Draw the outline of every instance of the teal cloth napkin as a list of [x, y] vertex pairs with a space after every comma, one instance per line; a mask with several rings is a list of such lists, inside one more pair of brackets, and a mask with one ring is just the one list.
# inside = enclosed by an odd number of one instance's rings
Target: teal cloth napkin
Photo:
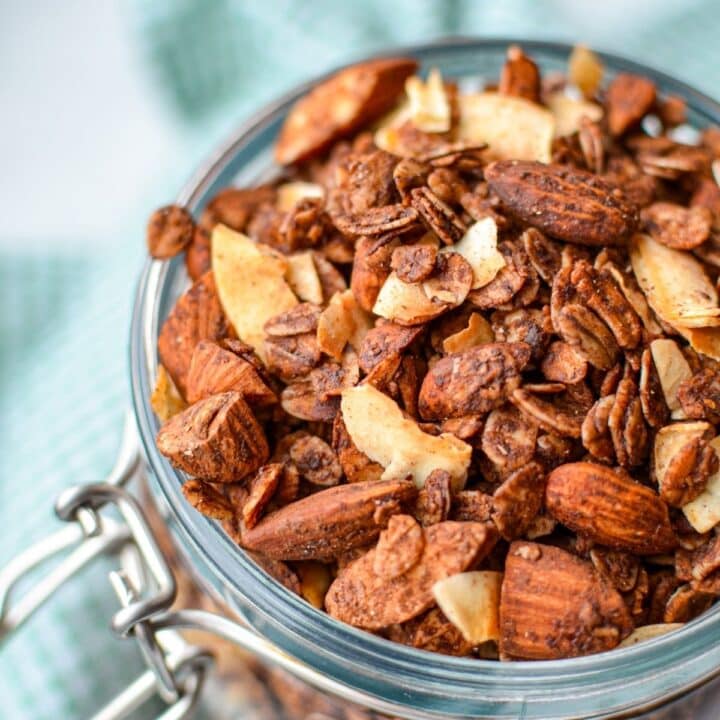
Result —
[[[252, 110], [304, 78], [383, 46], [427, 40], [445, 35], [503, 35], [576, 40], [611, 49], [673, 73], [720, 97], [720, 47], [716, 35], [720, 13], [712, 0], [691, 2], [583, 3], [558, 0], [538, 4], [529, 0], [484, 2], [469, 0], [368, 0], [361, 2], [266, 0], [205, 0], [135, 0], [124, 5], [128, 31], [122, 35], [137, 53], [149, 92], [163, 97], [167, 124], [184, 138], [183, 151], [170, 166], [159, 168], [157, 185], [138, 201], [137, 215], [118, 219], [115, 232], [94, 239], [84, 252], [47, 252], [41, 237], [33, 244], [0, 236], [0, 476], [2, 484], [0, 566], [31, 541], [58, 527], [51, 510], [55, 494], [70, 483], [97, 481], [111, 466], [128, 400], [126, 349], [132, 294], [144, 254], [143, 237], [146, 212], [170, 200], [200, 159]], [[143, 668], [133, 644], [112, 639], [107, 623], [117, 604], [107, 581], [108, 564], [100, 564], [66, 588], [0, 651], [0, 717], [34, 720], [87, 717]], [[111, 187], [112, 193], [133, 193], [133, 188]], [[78, 27], [75, 42], [82, 42], [86, 28]], [[103, 57], [97, 57], [97, 73], [102, 73]], [[74, 188], [57, 188], [58, 193], [73, 193]]]

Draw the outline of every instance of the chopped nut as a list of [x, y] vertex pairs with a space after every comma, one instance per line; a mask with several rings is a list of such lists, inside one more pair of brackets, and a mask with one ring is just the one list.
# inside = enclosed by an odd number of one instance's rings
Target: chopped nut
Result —
[[167, 421], [161, 428], [156, 439], [157, 447], [175, 466], [188, 473], [213, 482], [236, 482], [255, 471], [268, 459], [269, 451], [264, 432], [239, 392], [227, 392], [211, 396], [196, 403]]
[[283, 464], [275, 463], [261, 467], [251, 481], [249, 487], [249, 495], [242, 508], [242, 518], [244, 525], [244, 529], [250, 529], [256, 526], [268, 503], [277, 489], [279, 483], [283, 473]]
[[195, 229], [195, 225], [191, 215], [186, 209], [175, 205], [170, 205], [155, 211], [148, 222], [147, 233], [147, 240], [148, 250], [151, 256], [157, 259], [168, 259], [178, 254], [190, 244], [193, 239]]
[[676, 397], [686, 417], [693, 419], [706, 419], [716, 425], [720, 424], [720, 378], [715, 370], [705, 369], [689, 377], [685, 378], [677, 387]]
[[614, 135], [621, 135], [627, 130], [639, 123], [655, 102], [656, 94], [655, 86], [649, 79], [627, 73], [620, 73], [614, 79], [607, 90], [606, 101], [608, 112], [608, 121], [610, 132]]
[[191, 479], [184, 483], [182, 487], [183, 495], [194, 508], [204, 515], [222, 522], [233, 521], [235, 517], [234, 508], [227, 498], [210, 484], [196, 479]]
[[513, 472], [493, 494], [493, 508], [491, 516], [501, 535], [508, 540], [517, 539], [525, 533], [542, 506], [545, 487], [545, 474], [539, 463], [531, 462]]
[[540, 103], [540, 75], [537, 65], [523, 53], [519, 46], [513, 45], [508, 48], [506, 61], [501, 71], [498, 92], [503, 95], [519, 97], [535, 103]]

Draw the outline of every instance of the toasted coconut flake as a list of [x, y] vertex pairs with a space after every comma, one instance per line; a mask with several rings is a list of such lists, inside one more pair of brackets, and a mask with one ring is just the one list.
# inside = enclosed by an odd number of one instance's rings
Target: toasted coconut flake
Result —
[[494, 342], [494, 333], [490, 324], [483, 316], [478, 313], [472, 313], [468, 319], [468, 323], [465, 328], [447, 337], [443, 342], [443, 351], [447, 354], [459, 353], [485, 343]]
[[451, 477], [454, 489], [459, 491], [464, 486], [473, 448], [450, 433], [433, 436], [423, 432], [416, 422], [405, 417], [396, 403], [371, 385], [366, 384], [343, 390], [341, 403], [342, 415], [349, 435], [358, 450], [385, 468], [382, 479], [412, 477], [418, 486], [422, 487], [433, 470], [445, 470]]
[[720, 327], [686, 328], [677, 328], [680, 333], [690, 344], [694, 350], [715, 360], [720, 361]]
[[165, 422], [186, 408], [187, 404], [182, 397], [174, 384], [167, 371], [163, 365], [159, 365], [158, 370], [155, 387], [151, 395], [150, 402], [152, 408], [159, 420]]
[[685, 623], [659, 623], [638, 627], [626, 638], [617, 646], [620, 648], [629, 647], [663, 635], [682, 627]]
[[675, 341], [668, 339], [659, 339], [654, 341], [649, 345], [666, 402], [671, 411], [681, 410], [681, 405], [677, 397], [678, 389], [681, 383], [692, 376], [692, 371], [685, 357]]
[[551, 160], [551, 145], [555, 130], [555, 120], [553, 114], [545, 108], [522, 98], [502, 95], [494, 92], [484, 92], [476, 94], [460, 95], [458, 99], [460, 114], [460, 121], [458, 131], [459, 139], [467, 142], [488, 144], [487, 156], [492, 159], [512, 159], [536, 161], [547, 163]]
[[418, 76], [411, 76], [406, 80], [405, 87], [409, 103], [410, 118], [416, 128], [424, 132], [435, 133], [440, 133], [449, 131], [451, 124], [451, 117], [450, 106], [441, 75], [437, 69], [432, 69], [425, 82]]
[[469, 263], [473, 271], [473, 290], [483, 287], [492, 281], [500, 270], [506, 265], [504, 257], [497, 249], [497, 226], [495, 220], [491, 217], [486, 217], [473, 224], [459, 241], [453, 245], [442, 249], [441, 253], [455, 252], [463, 256]]
[[324, 199], [325, 192], [322, 186], [315, 183], [299, 181], [294, 181], [280, 185], [277, 189], [277, 195], [276, 206], [279, 211], [284, 212], [288, 212], [292, 210], [299, 201], [307, 199]]
[[460, 631], [466, 640], [475, 645], [491, 640], [495, 641], [499, 640], [499, 610], [502, 573], [491, 571], [475, 571], [456, 574], [435, 583], [431, 589], [441, 611]]
[[322, 305], [323, 299], [323, 291], [314, 260], [312, 251], [305, 251], [287, 256], [288, 267], [286, 275], [286, 279], [290, 287], [300, 300]]
[[555, 117], [555, 137], [570, 135], [579, 131], [581, 124], [581, 120], [584, 116], [595, 123], [603, 117], [603, 110], [599, 105], [585, 100], [573, 98], [562, 92], [550, 94], [545, 103]]
[[[720, 522], [720, 470], [708, 478], [705, 490], [696, 498], [682, 507], [683, 512], [688, 521], [697, 532], [702, 533], [708, 532]], [[710, 441], [709, 446], [720, 456], [720, 436]]]
[[223, 225], [217, 225], [212, 232], [212, 266], [219, 299], [226, 314], [240, 338], [252, 346], [261, 358], [265, 362], [264, 324], [272, 317], [297, 305], [298, 300], [284, 278], [288, 265], [287, 260], [267, 246], [255, 243], [244, 234], [235, 232]]
[[592, 98], [599, 88], [602, 81], [604, 70], [603, 66], [597, 55], [585, 46], [580, 44], [573, 47], [568, 63], [568, 80], [579, 89], [586, 98]]
[[438, 256], [438, 268], [433, 276], [421, 283], [404, 283], [394, 271], [388, 276], [380, 290], [373, 309], [374, 313], [402, 325], [414, 325], [424, 323], [453, 308], [462, 304], [470, 290], [473, 280], [472, 269], [467, 261], [458, 253], [448, 253]]
[[371, 318], [357, 303], [351, 290], [346, 290], [334, 294], [327, 307], [320, 315], [318, 320], [317, 337], [318, 345], [322, 351], [338, 360], [341, 359], [345, 345], [349, 342], [354, 349], [359, 350], [365, 336], [373, 326]]
[[651, 307], [662, 320], [676, 327], [693, 328], [716, 326], [720, 323], [717, 291], [699, 261], [689, 253], [664, 246], [646, 234], [636, 234], [631, 241], [630, 254], [634, 273]]

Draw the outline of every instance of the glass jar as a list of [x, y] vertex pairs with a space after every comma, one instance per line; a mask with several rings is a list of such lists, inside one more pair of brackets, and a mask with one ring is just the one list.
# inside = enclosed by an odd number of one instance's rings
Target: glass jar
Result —
[[[581, 658], [556, 661], [504, 663], [438, 655], [396, 644], [341, 623], [303, 601], [263, 572], [216, 524], [196, 512], [181, 496], [182, 476], [156, 450], [154, 439], [159, 425], [148, 403], [157, 369], [157, 335], [163, 319], [188, 282], [181, 257], [168, 262], [148, 261], [140, 279], [132, 322], [130, 345], [132, 393], [135, 415], [152, 477], [152, 487], [177, 545], [208, 591], [246, 619], [255, 630], [294, 658], [368, 698], [368, 703], [381, 711], [405, 717], [570, 718], [631, 717], [663, 705], [665, 709], [650, 717], [702, 717], [700, 707], [704, 701], [714, 719], [718, 714], [706, 683], [720, 672], [720, 605], [679, 630], [634, 647]], [[248, 185], [270, 179], [274, 172], [271, 155], [273, 141], [291, 104], [311, 87], [309, 83], [289, 93], [248, 121], [189, 182], [177, 201], [197, 213], [214, 194], [227, 185]], [[497, 78], [509, 40], [460, 39], [392, 51], [417, 57], [424, 69], [438, 67], [445, 78]], [[720, 123], [720, 105], [674, 78], [615, 56], [600, 54], [609, 74], [627, 70], [651, 77], [662, 94], [676, 94], [687, 99], [689, 124], [697, 128]], [[538, 42], [520, 43], [546, 73], [565, 69], [570, 46]], [[668, 706], [669, 701], [704, 684], [702, 698], [696, 693]]]

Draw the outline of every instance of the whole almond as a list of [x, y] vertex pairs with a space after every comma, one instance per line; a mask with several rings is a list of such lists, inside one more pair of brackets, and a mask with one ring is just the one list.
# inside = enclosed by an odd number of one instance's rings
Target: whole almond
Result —
[[410, 58], [383, 58], [354, 65], [339, 72], [317, 86], [293, 106], [282, 128], [275, 147], [275, 160], [281, 164], [289, 164], [304, 160], [323, 151], [333, 142], [390, 110], [403, 89], [405, 81], [417, 68], [417, 62]]
[[314, 560], [329, 561], [347, 551], [373, 541], [387, 524], [389, 517], [401, 509], [401, 505], [414, 499], [417, 492], [414, 482], [403, 480], [361, 482], [335, 486], [292, 503], [266, 516], [253, 528], [242, 533], [242, 546], [278, 560]]
[[547, 509], [553, 517], [580, 535], [605, 546], [641, 555], [651, 555], [664, 553], [673, 550], [677, 543], [669, 518], [667, 505], [653, 490], [606, 466], [585, 462], [564, 464], [552, 471], [547, 482], [545, 501]]
[[255, 471], [268, 460], [269, 450], [264, 432], [240, 393], [228, 392], [211, 396], [196, 403], [170, 419], [161, 427], [156, 440], [158, 450], [170, 460], [173, 465], [190, 474], [211, 482], [237, 482]]
[[490, 164], [485, 170], [485, 178], [508, 210], [525, 222], [561, 240], [590, 246], [622, 245], [638, 225], [637, 208], [625, 199], [620, 189], [591, 173], [567, 166], [523, 161], [501, 161]]
[[515, 659], [543, 660], [580, 656], [612, 649], [633, 630], [633, 624], [628, 610], [622, 597], [614, 587], [595, 570], [590, 562], [581, 559], [559, 548], [523, 541], [511, 543], [506, 561], [500, 601], [500, 653]]

